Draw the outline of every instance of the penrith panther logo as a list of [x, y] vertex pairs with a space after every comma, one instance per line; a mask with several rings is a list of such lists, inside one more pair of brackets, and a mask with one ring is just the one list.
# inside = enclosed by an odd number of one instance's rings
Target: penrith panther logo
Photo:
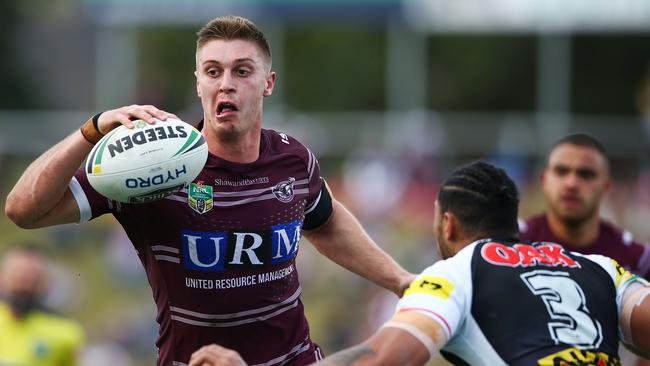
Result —
[[295, 181], [295, 178], [291, 177], [286, 181], [284, 181], [277, 184], [271, 189], [275, 197], [280, 201], [284, 203], [290, 202], [294, 196], [293, 185]]

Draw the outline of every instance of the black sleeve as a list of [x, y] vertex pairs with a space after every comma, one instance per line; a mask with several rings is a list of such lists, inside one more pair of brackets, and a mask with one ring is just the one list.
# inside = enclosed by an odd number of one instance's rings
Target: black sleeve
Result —
[[327, 184], [323, 181], [320, 193], [318, 197], [311, 207], [309, 207], [306, 211], [305, 217], [302, 228], [305, 230], [312, 230], [317, 228], [324, 224], [330, 217], [333, 211], [332, 200]]

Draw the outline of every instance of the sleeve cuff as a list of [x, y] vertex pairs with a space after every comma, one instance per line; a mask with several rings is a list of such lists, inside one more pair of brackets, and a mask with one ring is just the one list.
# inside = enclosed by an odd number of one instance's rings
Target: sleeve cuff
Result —
[[79, 223], [84, 223], [89, 221], [92, 216], [92, 212], [90, 204], [88, 199], [85, 193], [78, 180], [73, 176], [69, 184], [69, 187], [71, 191], [79, 209], [80, 214]]

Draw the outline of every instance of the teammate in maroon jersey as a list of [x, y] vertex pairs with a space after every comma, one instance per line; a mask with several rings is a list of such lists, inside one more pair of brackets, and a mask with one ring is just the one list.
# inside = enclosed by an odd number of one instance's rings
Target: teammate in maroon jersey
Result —
[[541, 176], [542, 189], [547, 201], [548, 207], [546, 212], [520, 223], [520, 237], [525, 240], [559, 242], [572, 251], [588, 254], [602, 254], [615, 259], [626, 269], [650, 279], [650, 246], [635, 242], [629, 232], [620, 229], [600, 217], [599, 210], [602, 198], [610, 188], [609, 164], [606, 152], [601, 143], [589, 135], [581, 134], [574, 134], [559, 140], [552, 148]]
[[263, 99], [272, 93], [277, 77], [271, 66], [271, 52], [265, 37], [254, 24], [244, 18], [228, 16], [214, 19], [198, 32], [196, 59], [196, 89], [204, 110], [204, 119], [199, 125], [210, 151], [206, 165], [195, 181], [183, 190], [161, 200], [146, 204], [121, 204], [102, 197], [90, 186], [83, 171], [76, 171], [87, 154], [102, 135], [120, 125], [132, 126], [131, 119], [138, 118], [153, 123], [155, 118], [163, 120], [172, 115], [153, 106], [132, 105], [104, 112], [88, 121], [83, 127], [52, 148], [30, 165], [7, 198], [6, 213], [18, 226], [29, 228], [84, 221], [109, 213], [116, 217], [129, 236], [146, 271], [158, 309], [157, 320], [160, 324], [158, 365], [186, 365], [194, 351], [205, 345], [216, 344], [237, 350], [249, 364], [280, 365], [305, 365], [323, 358], [320, 349], [311, 340], [300, 297], [301, 290], [294, 262], [302, 234], [323, 254], [340, 265], [400, 295], [413, 278], [371, 240], [351, 213], [333, 198], [321, 176], [317, 158], [304, 146], [286, 134], [262, 128]]

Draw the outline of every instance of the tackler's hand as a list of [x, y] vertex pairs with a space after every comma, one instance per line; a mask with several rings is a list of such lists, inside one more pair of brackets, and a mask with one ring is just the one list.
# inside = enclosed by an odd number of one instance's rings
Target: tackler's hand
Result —
[[200, 348], [191, 355], [189, 366], [247, 366], [246, 362], [241, 357], [238, 352], [221, 346], [216, 344], [211, 344]]

